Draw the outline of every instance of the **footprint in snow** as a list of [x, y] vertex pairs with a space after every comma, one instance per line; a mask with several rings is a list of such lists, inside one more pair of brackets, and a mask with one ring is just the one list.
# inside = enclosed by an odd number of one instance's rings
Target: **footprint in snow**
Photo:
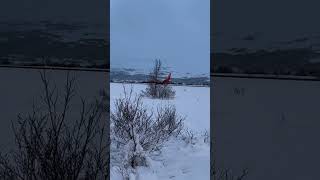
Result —
[[190, 172], [190, 169], [188, 168], [183, 168], [182, 171], [183, 174], [186, 174]]

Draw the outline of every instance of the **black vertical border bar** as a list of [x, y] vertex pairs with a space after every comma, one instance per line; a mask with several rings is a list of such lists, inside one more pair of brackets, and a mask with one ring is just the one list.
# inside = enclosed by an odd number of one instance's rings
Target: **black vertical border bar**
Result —
[[214, 139], [215, 141], [214, 132], [214, 118], [213, 120], [214, 106], [213, 102], [214, 94], [214, 87], [213, 70], [214, 59], [213, 59], [214, 39], [213, 40], [214, 28], [214, 4], [216, 0], [210, 0], [210, 45], [210, 179], [213, 180], [214, 180], [215, 168], [215, 163]]
[[[107, 44], [107, 50], [106, 48], [107, 53], [106, 53], [108, 57], [106, 57], [107, 63], [107, 68], [106, 66], [107, 71], [105, 75], [106, 75], [106, 85], [107, 97], [106, 99], [107, 109], [110, 110], [110, 44], [111, 44], [110, 41], [110, 0], [105, 0], [107, 5], [106, 10], [106, 16], [105, 20], [109, 22], [105, 23], [107, 32], [106, 34]], [[110, 136], [110, 111], [107, 114], [106, 121], [108, 121], [107, 130], [107, 134], [108, 138], [107, 139], [108, 146], [107, 152], [108, 150], [107, 161], [107, 177], [105, 177], [106, 180], [110, 180], [110, 141], [111, 143]]]

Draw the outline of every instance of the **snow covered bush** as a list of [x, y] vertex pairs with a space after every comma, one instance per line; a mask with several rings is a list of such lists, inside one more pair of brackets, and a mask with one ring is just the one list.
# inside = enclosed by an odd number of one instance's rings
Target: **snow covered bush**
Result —
[[160, 149], [163, 143], [167, 141], [170, 137], [178, 135], [182, 129], [184, 118], [179, 117], [174, 106], [166, 106], [157, 109], [156, 113], [151, 112], [142, 104], [142, 96], [138, 95], [133, 96], [132, 89], [128, 92], [124, 89], [124, 97], [115, 100], [115, 109], [111, 113], [111, 142], [117, 145], [117, 149], [123, 149], [124, 162], [122, 163], [128, 168], [135, 168], [139, 166], [148, 166], [148, 153]]
[[206, 143], [206, 144], [210, 145], [210, 136], [208, 131], [206, 130], [202, 132], [196, 132], [190, 129], [186, 128], [182, 132], [179, 137], [187, 144], [194, 145], [200, 142], [202, 143]]
[[[107, 96], [103, 99], [97, 98], [93, 103], [87, 100], [77, 96], [76, 79], [67, 74], [64, 89], [57, 88], [56, 84], [50, 81], [45, 70], [40, 74], [43, 86], [43, 93], [40, 100], [32, 105], [32, 111], [25, 115], [19, 115], [18, 120], [12, 122], [16, 145], [15, 149], [6, 154], [0, 153], [0, 179], [13, 179], [17, 180], [34, 179], [46, 179], [50, 180], [63, 179], [75, 180], [82, 179], [108, 179], [109, 173], [109, 145], [107, 115], [104, 107]], [[74, 107], [75, 99], [80, 105], [80, 109]]]
[[155, 60], [155, 62], [153, 70], [150, 72], [149, 77], [148, 85], [146, 89], [142, 93], [144, 96], [153, 98], [164, 99], [171, 99], [175, 97], [175, 92], [172, 87], [167, 84], [168, 83], [163, 83], [159, 80], [161, 73], [161, 68], [162, 68], [160, 60]]
[[143, 91], [143, 95], [147, 97], [153, 98], [164, 99], [171, 99], [175, 97], [175, 92], [172, 88], [171, 86], [162, 84], [153, 83], [149, 83], [145, 91]]

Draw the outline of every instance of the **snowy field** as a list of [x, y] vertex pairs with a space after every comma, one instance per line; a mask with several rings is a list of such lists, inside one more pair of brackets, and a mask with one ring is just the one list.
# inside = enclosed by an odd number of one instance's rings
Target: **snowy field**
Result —
[[[182, 140], [177, 138], [172, 138], [169, 142], [168, 141], [160, 152], [150, 154], [150, 167], [142, 168], [138, 168], [136, 175], [131, 179], [140, 180], [203, 180], [210, 180], [210, 149], [209, 142], [205, 142], [205, 132], [210, 133], [210, 87], [205, 87], [172, 86], [176, 92], [176, 97], [172, 100], [159, 100], [144, 98], [143, 103], [151, 109], [154, 109], [161, 105], [172, 104], [176, 105], [177, 112], [181, 115], [185, 117], [185, 128], [192, 131], [196, 134], [197, 139], [193, 144], [189, 144]], [[132, 86], [135, 93], [139, 93], [147, 87], [145, 85], [137, 84], [130, 84], [110, 83], [110, 99], [111, 111], [113, 110], [115, 100], [123, 95], [123, 86], [128, 89]], [[123, 180], [116, 164], [119, 159], [113, 157], [117, 150], [111, 148], [111, 180]]]
[[[0, 133], [0, 150], [1, 152], [9, 150], [13, 147], [14, 140], [11, 125], [11, 121], [16, 120], [19, 113], [25, 114], [32, 111], [32, 103], [38, 101], [41, 93], [42, 86], [39, 70], [27, 69], [4, 68], [0, 68], [0, 80], [1, 84], [0, 93], [0, 112], [1, 116]], [[108, 74], [103, 72], [99, 72], [71, 71], [71, 75], [75, 75], [77, 82], [77, 86], [78, 94], [87, 99], [90, 99], [98, 96], [101, 89], [108, 89]], [[48, 75], [51, 80], [56, 82], [57, 88], [61, 90], [64, 84], [67, 72], [63, 70], [48, 70]], [[74, 108], [80, 107], [80, 102], [72, 102]]]
[[320, 178], [319, 171], [318, 173], [320, 158], [319, 154], [320, 150], [319, 138], [320, 136], [320, 113], [319, 109], [320, 101], [320, 82], [310, 81], [277, 80], [234, 78], [214, 78], [212, 92], [213, 96], [213, 116], [212, 131], [214, 135], [213, 148], [215, 152], [216, 166], [222, 168], [229, 168], [234, 171], [234, 174], [240, 174], [242, 169], [247, 168], [249, 173], [245, 180], [282, 180], [286, 179], [295, 180], [315, 180]]

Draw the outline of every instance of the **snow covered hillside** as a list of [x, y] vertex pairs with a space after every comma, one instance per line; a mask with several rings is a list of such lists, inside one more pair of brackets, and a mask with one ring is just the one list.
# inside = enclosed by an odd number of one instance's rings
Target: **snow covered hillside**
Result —
[[[210, 176], [210, 147], [209, 143], [210, 125], [210, 89], [206, 87], [173, 86], [173, 88], [176, 92], [176, 97], [171, 100], [163, 100], [143, 98], [143, 103], [150, 109], [156, 110], [156, 108], [163, 105], [172, 104], [176, 106], [177, 113], [185, 118], [184, 129], [194, 133], [194, 139], [188, 143], [180, 137], [174, 137], [164, 144], [164, 146], [161, 150], [149, 154], [149, 167], [145, 167], [137, 168], [135, 174], [131, 174], [130, 179], [141, 180], [195, 180], [209, 180]], [[110, 83], [110, 107], [112, 112], [115, 107], [114, 103], [117, 98], [123, 96], [123, 86], [127, 89], [133, 88], [134, 93], [139, 93], [147, 87], [141, 84], [130, 84]], [[119, 162], [125, 157], [117, 156], [119, 149], [117, 149], [111, 145], [111, 180], [123, 180], [119, 166]]]

